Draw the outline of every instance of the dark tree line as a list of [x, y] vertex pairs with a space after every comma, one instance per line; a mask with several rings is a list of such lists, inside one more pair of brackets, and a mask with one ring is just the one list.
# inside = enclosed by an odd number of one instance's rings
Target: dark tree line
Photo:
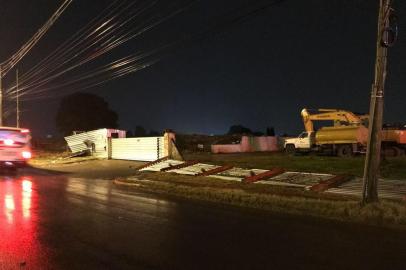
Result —
[[[74, 131], [88, 131], [103, 128], [118, 128], [118, 117], [117, 113], [110, 109], [108, 102], [103, 99], [103, 98], [91, 93], [78, 92], [64, 97], [61, 101], [57, 113], [55, 121], [57, 129], [64, 135], [70, 135]], [[160, 132], [153, 130], [147, 131], [142, 125], [137, 125], [134, 130], [127, 131], [127, 137], [161, 136]]]
[[269, 127], [267, 128], [265, 133], [264, 133], [260, 131], [253, 131], [249, 128], [245, 127], [242, 125], [232, 125], [227, 133], [227, 135], [244, 135], [263, 136], [265, 135], [270, 136], [275, 136], [275, 132], [273, 127]]
[[[55, 120], [57, 129], [64, 135], [68, 135], [72, 134], [72, 131], [86, 131], [104, 128], [118, 128], [118, 117], [117, 113], [110, 109], [108, 102], [101, 97], [94, 94], [79, 92], [67, 96], [62, 99], [59, 106]], [[265, 135], [270, 136], [275, 136], [275, 132], [273, 127], [268, 127], [265, 132], [257, 131], [253, 131], [250, 129], [240, 124], [238, 125], [232, 125], [226, 135], [248, 135], [261, 136]], [[163, 133], [153, 130], [147, 131], [143, 126], [137, 125], [134, 130], [127, 131], [127, 137], [161, 136]]]
[[160, 136], [163, 134], [159, 132], [151, 129], [149, 132], [142, 126], [138, 125], [137, 125], [133, 131], [131, 130], [127, 130], [127, 137], [146, 137], [150, 136], [153, 137]]
[[64, 97], [61, 101], [57, 112], [55, 121], [57, 129], [64, 135], [70, 135], [74, 131], [86, 131], [104, 128], [118, 128], [118, 117], [117, 113], [110, 109], [109, 104], [101, 97], [94, 94], [78, 92]]

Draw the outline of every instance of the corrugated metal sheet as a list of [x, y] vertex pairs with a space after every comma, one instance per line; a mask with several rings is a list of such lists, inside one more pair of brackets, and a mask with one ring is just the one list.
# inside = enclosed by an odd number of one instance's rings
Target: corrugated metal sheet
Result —
[[89, 149], [89, 145], [85, 145], [87, 140], [90, 144], [94, 144], [94, 148], [92, 154], [97, 157], [102, 158], [108, 158], [107, 144], [108, 144], [107, 138], [111, 136], [112, 133], [117, 133], [118, 137], [125, 137], [125, 131], [112, 129], [99, 129], [93, 131], [85, 132], [65, 137], [65, 139], [72, 153], [77, 153]]
[[188, 175], [197, 175], [203, 172], [215, 169], [215, 168], [219, 168], [221, 166], [212, 165], [210, 164], [198, 163], [187, 167], [181, 168], [180, 169], [168, 170], [168, 172], [171, 172], [179, 174]]
[[[391, 199], [402, 199], [406, 198], [406, 182], [403, 180], [399, 180], [379, 179], [378, 184], [378, 194], [380, 198]], [[363, 185], [363, 181], [361, 178], [357, 178], [340, 186], [336, 188], [332, 188], [326, 191], [328, 192], [335, 193], [347, 195], [352, 195], [360, 197], [362, 196]]]
[[139, 138], [128, 138], [112, 139], [111, 144], [111, 158], [114, 159], [132, 160], [143, 161], [153, 161], [157, 159], [162, 158], [164, 154], [164, 137], [141, 137]]
[[174, 166], [179, 165], [184, 163], [184, 161], [182, 161], [169, 159], [152, 165], [144, 168], [140, 169], [140, 171], [153, 171], [158, 172], [162, 170], [171, 166]]

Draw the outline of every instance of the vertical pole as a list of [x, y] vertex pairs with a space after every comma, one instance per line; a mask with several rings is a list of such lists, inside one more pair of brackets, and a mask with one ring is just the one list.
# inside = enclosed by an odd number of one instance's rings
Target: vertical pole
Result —
[[3, 99], [2, 82], [2, 78], [3, 76], [2, 71], [2, 67], [0, 64], [0, 126], [3, 126]]
[[378, 201], [378, 194], [377, 189], [379, 169], [381, 154], [381, 140], [383, 116], [384, 94], [384, 89], [386, 76], [387, 58], [387, 49], [382, 42], [384, 38], [386, 38], [385, 30], [389, 24], [390, 0], [379, 0], [380, 2], [378, 24], [378, 33], [374, 83], [372, 87], [370, 107], [369, 130], [368, 137], [367, 152], [365, 160], [363, 183], [363, 192], [362, 203], [364, 204]]
[[157, 159], [160, 159], [160, 137], [157, 137]]
[[19, 101], [19, 72], [17, 68], [16, 70], [16, 127], [19, 128], [20, 126], [20, 118]]
[[109, 137], [107, 139], [107, 147], [108, 159], [112, 159], [112, 139], [113, 138]]

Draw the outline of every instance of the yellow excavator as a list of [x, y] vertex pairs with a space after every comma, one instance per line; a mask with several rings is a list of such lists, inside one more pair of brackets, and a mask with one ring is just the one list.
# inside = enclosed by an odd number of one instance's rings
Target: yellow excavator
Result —
[[[343, 157], [351, 156], [356, 153], [364, 153], [366, 149], [368, 130], [368, 115], [361, 115], [348, 111], [336, 109], [324, 109], [310, 110], [305, 108], [301, 112], [305, 129], [297, 138], [287, 139], [284, 144], [286, 152], [325, 152]], [[388, 155], [395, 156], [404, 154], [406, 147], [406, 131], [398, 130], [382, 130], [382, 152]], [[328, 126], [322, 127], [315, 131], [313, 121], [332, 121], [333, 126]]]
[[365, 123], [368, 119], [368, 115], [357, 115], [352, 112], [343, 110], [333, 109], [319, 109], [311, 111], [305, 108], [301, 112], [301, 117], [302, 115], [304, 125], [307, 132], [313, 132], [314, 128], [313, 121], [324, 121], [329, 120], [333, 121], [333, 126], [337, 127], [340, 126], [356, 126], [365, 125]]

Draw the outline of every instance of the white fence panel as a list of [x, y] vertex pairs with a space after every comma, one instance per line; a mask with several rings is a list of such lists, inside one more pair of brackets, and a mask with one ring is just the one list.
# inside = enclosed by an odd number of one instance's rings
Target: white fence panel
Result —
[[[93, 152], [92, 154], [95, 156], [102, 158], [102, 157], [107, 158], [107, 133], [106, 129], [100, 129], [92, 131], [88, 132], [85, 132], [65, 137], [68, 145], [72, 152], [73, 153], [77, 153], [86, 150], [90, 148]], [[89, 144], [93, 145], [93, 149], [88, 145], [86, 145], [85, 141], [89, 141]]]
[[111, 158], [114, 159], [130, 160], [143, 161], [153, 161], [157, 159], [162, 158], [164, 153], [164, 137], [142, 137], [138, 138], [115, 138], [111, 140]]

